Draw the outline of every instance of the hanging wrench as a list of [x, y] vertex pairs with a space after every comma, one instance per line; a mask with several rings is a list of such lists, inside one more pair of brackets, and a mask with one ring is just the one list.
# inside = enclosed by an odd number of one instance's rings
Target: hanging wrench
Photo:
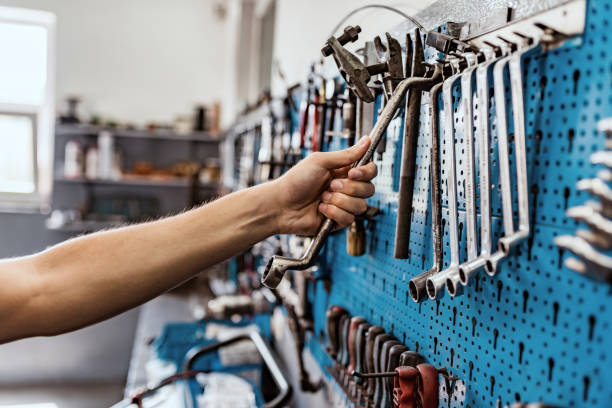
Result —
[[[507, 256], [512, 248], [529, 236], [530, 231], [529, 220], [529, 213], [525, 129], [525, 121], [521, 61], [523, 55], [539, 46], [539, 44], [528, 46], [527, 38], [521, 37], [523, 44], [519, 44], [519, 50], [510, 56], [505, 58], [494, 66], [495, 99], [498, 122], [498, 138], [503, 220], [504, 224], [504, 236], [498, 240], [498, 251], [494, 253], [486, 263], [486, 271], [490, 276], [495, 275], [499, 261]], [[503, 73], [504, 65], [501, 61], [507, 61], [509, 68], [512, 101], [513, 105], [514, 137], [516, 164], [517, 190], [519, 222], [518, 229], [514, 231], [512, 211], [512, 199], [510, 179], [505, 100]]]
[[[440, 67], [436, 67], [432, 76], [425, 78], [408, 78], [401, 81], [396, 88], [392, 96], [383, 110], [370, 134], [371, 143], [368, 149], [361, 159], [355, 163], [354, 168], [366, 164], [372, 159], [373, 154], [385, 131], [400, 105], [403, 100], [406, 93], [409, 89], [429, 90], [435, 84], [440, 81], [442, 76]], [[308, 268], [313, 265], [316, 257], [325, 243], [328, 236], [332, 232], [336, 225], [333, 220], [326, 218], [319, 230], [317, 234], [312, 240], [304, 255], [298, 259], [279, 256], [273, 256], [268, 263], [262, 277], [262, 283], [269, 288], [276, 288], [279, 284], [287, 270], [303, 270]]]
[[[447, 181], [448, 187], [449, 229], [450, 253], [451, 258], [449, 267], [428, 277], [426, 281], [426, 290], [430, 299], [439, 299], [443, 294], [442, 288], [445, 285], [446, 279], [451, 273], [455, 273], [459, 265], [459, 242], [458, 233], [457, 194], [455, 160], [454, 118], [454, 113], [452, 95], [452, 88], [455, 82], [461, 78], [461, 72], [458, 72], [444, 82], [443, 89], [443, 96], [444, 112], [446, 119], [444, 124], [445, 128], [446, 147], [447, 151], [448, 173]], [[455, 66], [458, 70], [458, 59]]]
[[[464, 133], [463, 137], [466, 148], [465, 181], [466, 236], [467, 243], [468, 261], [474, 260], [477, 256], [476, 227], [476, 218], [474, 178], [474, 155], [473, 114], [472, 79], [474, 71], [477, 69], [478, 63], [477, 56], [472, 53], [465, 53], [464, 57], [468, 63], [468, 67], [461, 76], [461, 97], [463, 112]], [[455, 269], [448, 274], [445, 282], [448, 293], [452, 296], [460, 296], [463, 292], [463, 286], [459, 284], [459, 270]]]
[[430, 187], [432, 214], [433, 265], [431, 269], [413, 278], [409, 282], [409, 292], [413, 301], [420, 302], [427, 298], [426, 289], [425, 287], [427, 278], [442, 270], [442, 247], [441, 224], [440, 158], [439, 143], [439, 105], [438, 101], [439, 93], [442, 90], [443, 82], [434, 86], [430, 91], [431, 142], [430, 155], [431, 164], [430, 165]]
[[[481, 236], [480, 241], [481, 251], [479, 257], [460, 265], [459, 270], [459, 280], [464, 285], [468, 284], [470, 276], [486, 265], [485, 264], [491, 253], [491, 219], [490, 196], [490, 141], [488, 117], [489, 115], [489, 85], [488, 78], [490, 66], [498, 61], [492, 48], [485, 48], [481, 50], [485, 58], [485, 63], [479, 66], [476, 73], [476, 81], [479, 124], [479, 161], [481, 228]], [[507, 56], [510, 50], [508, 46], [504, 44], [499, 47], [502, 56]]]

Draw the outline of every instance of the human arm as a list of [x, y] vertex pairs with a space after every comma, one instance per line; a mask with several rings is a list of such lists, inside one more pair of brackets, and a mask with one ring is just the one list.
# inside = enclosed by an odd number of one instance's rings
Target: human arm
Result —
[[156, 221], [93, 234], [73, 239], [35, 255], [1, 261], [0, 268], [3, 283], [0, 287], [0, 343], [30, 336], [53, 335], [77, 329], [110, 317], [143, 303], [194, 276], [209, 266], [242, 252], [270, 235], [291, 233], [314, 234], [321, 222], [321, 213], [331, 217], [342, 227], [351, 223], [354, 215], [366, 210], [365, 198], [373, 195], [374, 187], [369, 181], [376, 175], [376, 168], [372, 163], [357, 169], [350, 169], [350, 165], [359, 158], [368, 147], [369, 139], [345, 151], [312, 154], [278, 180], [234, 193], [191, 211]]

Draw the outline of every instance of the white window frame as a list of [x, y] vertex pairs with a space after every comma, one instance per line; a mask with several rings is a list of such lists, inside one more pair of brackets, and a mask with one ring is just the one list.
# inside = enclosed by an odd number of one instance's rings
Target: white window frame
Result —
[[36, 187], [33, 193], [20, 193], [0, 192], [0, 211], [19, 212], [48, 212], [50, 208], [51, 197], [53, 184], [53, 156], [55, 109], [56, 38], [56, 14], [44, 11], [19, 8], [0, 7], [0, 23], [26, 24], [42, 27], [47, 31], [47, 76], [44, 100], [41, 105], [0, 103], [0, 113], [29, 116], [34, 118], [35, 124], [34, 130], [35, 178]]

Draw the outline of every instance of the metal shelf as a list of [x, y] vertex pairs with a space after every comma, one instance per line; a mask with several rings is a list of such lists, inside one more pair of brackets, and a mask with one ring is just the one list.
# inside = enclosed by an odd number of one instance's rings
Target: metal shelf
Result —
[[[164, 180], [160, 180], [145, 178], [140, 179], [136, 178], [132, 179], [106, 180], [102, 179], [68, 178], [61, 176], [56, 176], [54, 181], [62, 183], [82, 184], [99, 185], [129, 186], [148, 187], [172, 187], [185, 188], [190, 187], [189, 179], [185, 178], [177, 178]], [[215, 189], [219, 187], [219, 185], [215, 183], [203, 184], [198, 183], [198, 188], [205, 189]]]
[[102, 126], [84, 125], [56, 125], [55, 131], [56, 135], [71, 136], [94, 136], [103, 131], [110, 131], [115, 137], [126, 138], [153, 139], [177, 141], [213, 143], [218, 143], [222, 140], [222, 136], [216, 136], [208, 132], [194, 132], [187, 134], [181, 134], [168, 130], [154, 130], [154, 131], [134, 129], [130, 129], [110, 128]]

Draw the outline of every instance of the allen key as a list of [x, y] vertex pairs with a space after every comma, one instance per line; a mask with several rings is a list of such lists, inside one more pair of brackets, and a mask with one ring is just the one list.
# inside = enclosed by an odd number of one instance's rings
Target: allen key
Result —
[[[441, 290], [445, 284], [447, 278], [450, 274], [455, 273], [459, 265], [459, 246], [458, 231], [457, 196], [455, 154], [454, 125], [454, 113], [452, 97], [452, 88], [455, 82], [461, 78], [461, 72], [457, 72], [444, 82], [443, 89], [443, 99], [445, 118], [445, 136], [448, 143], [447, 148], [448, 174], [447, 180], [448, 184], [449, 230], [450, 252], [451, 261], [448, 268], [444, 270], [431, 275], [426, 279], [426, 291], [430, 299], [438, 299], [442, 297], [444, 292]], [[458, 64], [459, 60], [454, 60]]]
[[[517, 52], [499, 62], [494, 68], [494, 82], [495, 100], [498, 123], [498, 138], [503, 220], [504, 224], [504, 236], [498, 240], [498, 251], [494, 252], [484, 266], [486, 271], [492, 277], [496, 272], [499, 261], [507, 256], [512, 248], [529, 236], [530, 231], [529, 218], [529, 204], [526, 155], [525, 128], [525, 121], [521, 61], [523, 55], [539, 46], [539, 44], [529, 45], [532, 39], [516, 34], [524, 40], [522, 44], [518, 44]], [[509, 68], [511, 93], [513, 108], [514, 134], [519, 222], [518, 229], [514, 231], [507, 134], [505, 91], [503, 71], [506, 64]]]
[[[459, 280], [465, 287], [469, 282], [469, 278], [481, 268], [485, 266], [486, 261], [491, 254], [491, 225], [490, 184], [490, 138], [488, 117], [489, 115], [489, 83], [488, 78], [490, 66], [499, 61], [493, 50], [489, 48], [484, 48], [482, 52], [485, 58], [485, 63], [480, 65], [477, 69], [476, 78], [476, 83], [478, 103], [479, 131], [479, 165], [481, 228], [481, 234], [480, 241], [481, 251], [479, 257], [460, 265], [459, 270]], [[500, 47], [501, 57], [507, 56], [510, 51], [506, 44]]]

